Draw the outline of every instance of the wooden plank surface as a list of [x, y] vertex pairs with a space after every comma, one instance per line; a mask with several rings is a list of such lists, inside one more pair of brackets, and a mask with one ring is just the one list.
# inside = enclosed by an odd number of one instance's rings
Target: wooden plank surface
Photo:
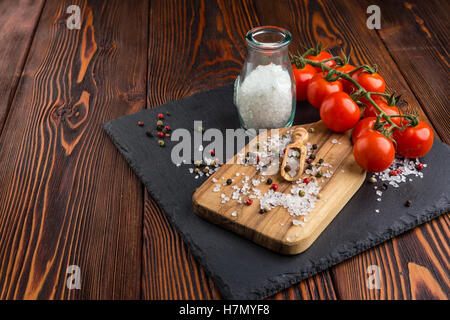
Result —
[[0, 133], [2, 132], [3, 126], [16, 90], [29, 49], [43, 8], [44, 0], [40, 0], [31, 2], [26, 0], [21, 0], [17, 1], [0, 1], [0, 23], [1, 27], [0, 48], [0, 69], [1, 73], [0, 78]]
[[[145, 107], [147, 30], [148, 7], [146, 2], [136, 1], [100, 1], [53, 1], [46, 2], [0, 143], [0, 178], [2, 182], [0, 193], [0, 298], [51, 299], [67, 298], [74, 299], [140, 298], [141, 239], [143, 202], [142, 186], [101, 128], [102, 122]], [[74, 3], [82, 8], [82, 30], [69, 30], [66, 26], [66, 8]], [[66, 270], [69, 265], [80, 266], [81, 290], [69, 290], [66, 286]]]
[[389, 53], [398, 66], [401, 73], [414, 93], [431, 122], [445, 143], [450, 143], [450, 109], [448, 73], [449, 67], [449, 59], [450, 5], [449, 1], [430, 0], [424, 1], [419, 0], [409, 1], [383, 1], [361, 0], [361, 6], [367, 6], [373, 4], [379, 5], [381, 10], [381, 21], [382, 27], [378, 32]]

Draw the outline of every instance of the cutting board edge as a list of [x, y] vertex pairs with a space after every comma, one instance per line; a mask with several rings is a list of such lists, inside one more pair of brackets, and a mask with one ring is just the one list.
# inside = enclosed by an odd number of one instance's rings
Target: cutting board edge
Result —
[[[322, 227], [314, 229], [314, 231], [303, 237], [291, 242], [284, 241], [280, 241], [256, 230], [250, 229], [245, 226], [234, 221], [216, 212], [207, 209], [206, 206], [202, 206], [195, 197], [196, 191], [193, 195], [192, 200], [194, 211], [198, 216], [207, 221], [232, 232], [270, 250], [283, 255], [296, 255], [306, 251], [329, 225], [339, 213], [346, 204], [353, 196], [355, 192], [348, 193], [339, 206], [337, 206], [334, 214], [327, 214], [324, 220], [325, 223], [321, 222]], [[356, 183], [355, 187], [357, 191], [365, 181], [367, 172], [365, 172]], [[266, 241], [270, 238], [273, 241]]]

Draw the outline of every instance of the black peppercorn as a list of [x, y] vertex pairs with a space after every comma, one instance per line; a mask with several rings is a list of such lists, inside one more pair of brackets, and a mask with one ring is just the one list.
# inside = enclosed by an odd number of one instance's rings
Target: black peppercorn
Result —
[[323, 158], [319, 159], [318, 163], [319, 161], [319, 164], [321, 164], [325, 161], [322, 159]]
[[407, 200], [405, 203], [406, 208], [407, 207], [410, 207], [412, 203], [412, 201], [411, 200]]
[[149, 129], [148, 131], [147, 129], [146, 134], [148, 137], [153, 137], [153, 135], [151, 131]]
[[312, 146], [312, 150], [313, 148], [314, 150], [318, 148], [317, 144], [313, 144]]
[[266, 182], [267, 185], [271, 185], [272, 183], [273, 182], [271, 178], [268, 178]]
[[309, 158], [312, 160], [315, 160], [316, 156], [315, 158], [315, 155], [311, 154]]
[[226, 185], [231, 185], [232, 183], [232, 179], [227, 179], [226, 183], [228, 184]]

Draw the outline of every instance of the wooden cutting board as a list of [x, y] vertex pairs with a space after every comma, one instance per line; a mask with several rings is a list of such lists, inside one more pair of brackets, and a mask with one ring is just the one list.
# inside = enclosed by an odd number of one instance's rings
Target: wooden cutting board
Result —
[[[219, 225], [271, 250], [284, 254], [294, 255], [303, 252], [311, 245], [351, 198], [365, 180], [366, 172], [357, 165], [354, 159], [350, 137], [352, 133], [337, 134], [328, 130], [320, 120], [318, 122], [301, 126], [308, 130], [312, 127], [314, 132], [310, 132], [308, 141], [312, 144], [317, 144], [317, 149], [313, 151], [316, 157], [315, 161], [321, 158], [327, 163], [331, 165], [330, 170], [334, 171], [330, 178], [316, 179], [321, 188], [320, 197], [317, 201], [314, 208], [305, 216], [292, 217], [284, 207], [276, 207], [266, 213], [259, 213], [260, 208], [259, 199], [253, 199], [252, 205], [246, 205], [245, 200], [240, 204], [235, 200], [231, 200], [225, 203], [221, 203], [221, 195], [225, 194], [229, 197], [232, 192], [232, 185], [221, 186], [220, 191], [214, 190], [218, 183], [223, 184], [229, 177], [234, 180], [233, 185], [248, 176], [252, 179], [261, 179], [261, 173], [253, 166], [245, 166], [237, 163], [238, 154], [245, 154], [249, 150], [255, 150], [257, 138], [253, 139], [245, 148], [235, 155], [233, 162], [229, 161], [203, 183], [196, 191], [193, 196], [193, 206], [196, 213], [201, 217], [215, 224]], [[293, 183], [283, 180], [279, 173], [272, 176], [264, 176], [264, 179], [270, 178], [279, 186], [278, 191], [289, 194]], [[266, 193], [270, 187], [263, 181], [255, 188], [260, 189], [262, 194]], [[279, 129], [280, 135], [299, 126]], [[304, 173], [302, 177], [311, 177], [311, 175]]]

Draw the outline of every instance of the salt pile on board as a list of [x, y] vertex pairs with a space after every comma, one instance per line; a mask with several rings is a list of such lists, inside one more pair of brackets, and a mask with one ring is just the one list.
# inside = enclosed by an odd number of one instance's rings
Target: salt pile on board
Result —
[[282, 66], [271, 63], [270, 64], [257, 66], [244, 80], [237, 89], [236, 100], [236, 104], [241, 117], [247, 128], [253, 128], [257, 129], [266, 128], [276, 128], [283, 127], [287, 122], [291, 116], [293, 105], [292, 85], [290, 76], [287, 70], [283, 70]]

